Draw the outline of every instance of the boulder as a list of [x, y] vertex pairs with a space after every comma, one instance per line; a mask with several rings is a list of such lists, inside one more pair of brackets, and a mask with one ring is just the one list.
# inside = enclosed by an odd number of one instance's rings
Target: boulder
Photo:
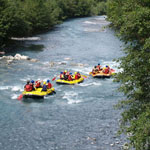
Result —
[[19, 54], [17, 54], [14, 56], [15, 60], [21, 60], [21, 55]]
[[14, 60], [7, 60], [7, 64], [11, 64], [13, 61]]

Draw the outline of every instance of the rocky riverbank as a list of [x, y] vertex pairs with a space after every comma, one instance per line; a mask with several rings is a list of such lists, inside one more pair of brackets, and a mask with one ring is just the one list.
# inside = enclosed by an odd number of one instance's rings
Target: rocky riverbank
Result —
[[0, 60], [5, 60], [7, 64], [10, 64], [16, 60], [27, 60], [32, 62], [36, 62], [39, 60], [30, 58], [29, 57], [24, 55], [17, 54], [14, 56], [9, 55], [11, 56], [4, 56], [0, 57]]

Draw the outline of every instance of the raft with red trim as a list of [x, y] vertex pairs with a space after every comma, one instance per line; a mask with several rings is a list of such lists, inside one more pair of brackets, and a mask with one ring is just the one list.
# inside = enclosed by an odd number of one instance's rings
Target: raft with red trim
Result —
[[56, 83], [59, 84], [67, 84], [72, 85], [81, 83], [85, 80], [84, 79], [82, 76], [81, 78], [74, 80], [71, 81], [58, 79], [57, 81], [56, 79]]
[[44, 96], [50, 95], [54, 93], [55, 93], [55, 89], [53, 88], [47, 89], [47, 91], [42, 91], [42, 88], [37, 88], [33, 91], [31, 91], [29, 92], [25, 91], [21, 94], [23, 94], [23, 98], [44, 98]]
[[91, 77], [98, 78], [109, 78], [113, 75], [115, 74], [115, 73], [111, 71], [107, 74], [106, 74], [101, 71], [100, 72], [94, 73], [90, 72], [89, 74], [93, 76]]

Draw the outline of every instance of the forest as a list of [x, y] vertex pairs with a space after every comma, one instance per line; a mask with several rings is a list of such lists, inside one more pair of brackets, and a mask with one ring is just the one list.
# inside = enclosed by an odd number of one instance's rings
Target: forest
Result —
[[105, 0], [51, 0], [0, 0], [0, 46], [1, 48], [6, 46], [7, 41], [12, 37], [18, 37], [31, 36], [38, 33], [50, 30], [56, 25], [60, 23], [64, 20], [70, 18], [79, 17], [83, 17], [101, 14], [105, 14], [106, 10], [106, 5]]
[[130, 142], [130, 149], [134, 148], [137, 150], [150, 150], [150, 71], [149, 73], [150, 67], [150, 34], [149, 36], [150, 28], [150, 18], [149, 20], [150, 12], [150, 4], [149, 0], [108, 0], [107, 5], [107, 14], [109, 19], [112, 23], [111, 26], [115, 29], [118, 36], [125, 44], [124, 52], [125, 56], [117, 60], [120, 64], [120, 68], [124, 69], [122, 72], [118, 73], [115, 80], [121, 83], [119, 90], [125, 94], [126, 98], [118, 104], [118, 108], [125, 108], [122, 114], [121, 127], [120, 133], [126, 133]]

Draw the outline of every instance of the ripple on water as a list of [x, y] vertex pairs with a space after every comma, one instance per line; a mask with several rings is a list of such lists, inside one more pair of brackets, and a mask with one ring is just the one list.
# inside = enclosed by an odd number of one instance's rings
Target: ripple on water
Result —
[[64, 95], [62, 98], [67, 100], [67, 103], [70, 104], [75, 104], [80, 103], [83, 101], [81, 100], [80, 100], [77, 92], [70, 91], [66, 91], [65, 90]]
[[94, 82], [88, 83], [84, 82], [81, 84], [78, 85], [80, 86], [84, 86], [82, 87], [91, 86], [101, 86], [103, 84], [100, 82]]
[[0, 90], [10, 90], [14, 92], [23, 91], [22, 88], [22, 86], [18, 86], [20, 85], [16, 86], [0, 86]]

